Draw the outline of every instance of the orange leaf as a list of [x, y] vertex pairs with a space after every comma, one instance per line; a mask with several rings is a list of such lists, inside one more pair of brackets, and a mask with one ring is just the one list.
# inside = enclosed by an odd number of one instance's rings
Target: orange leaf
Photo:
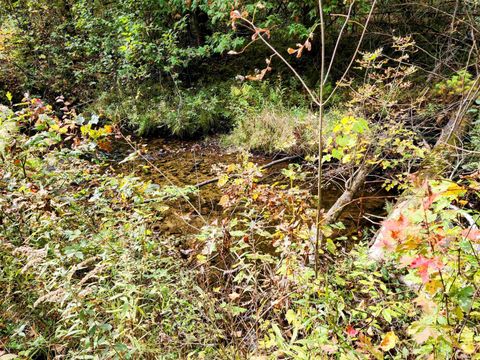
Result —
[[412, 261], [410, 267], [417, 270], [424, 284], [429, 281], [429, 270], [440, 270], [443, 266], [440, 260], [435, 258], [431, 259], [426, 258], [420, 254], [417, 258]]
[[380, 344], [380, 348], [385, 352], [390, 350], [394, 348], [398, 339], [397, 335], [392, 331], [391, 331], [384, 335], [381, 343]]
[[357, 335], [359, 331], [354, 328], [350, 325], [348, 325], [345, 330], [348, 335], [348, 336], [353, 337]]

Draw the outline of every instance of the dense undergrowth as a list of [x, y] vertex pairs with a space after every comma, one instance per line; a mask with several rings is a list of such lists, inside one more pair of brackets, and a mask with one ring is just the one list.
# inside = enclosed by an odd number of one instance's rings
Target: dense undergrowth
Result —
[[[0, 1], [0, 107], [0, 359], [480, 359], [480, 74], [478, 1], [387, 1], [324, 1], [320, 15], [317, 1], [140, 1], [118, 0], [110, 2]], [[128, 134], [196, 138], [221, 133], [220, 144], [242, 150], [234, 164], [218, 166], [213, 185], [222, 193], [210, 209], [205, 209], [200, 188], [156, 184], [146, 176], [154, 171], [166, 179], [144, 146], [137, 146]], [[247, 151], [293, 155], [300, 163], [285, 165], [274, 178], [265, 175], [265, 169], [251, 161]], [[386, 220], [362, 209], [367, 187], [390, 191]], [[340, 188], [342, 194], [329, 210], [312, 189], [316, 180], [320, 189]], [[352, 203], [361, 210], [354, 229], [346, 229], [338, 215]], [[160, 230], [173, 214], [191, 230], [168, 235]], [[140, 162], [142, 178], [118, 167], [118, 163]], [[133, 150], [119, 162], [118, 138], [130, 144]], [[197, 171], [197, 159], [190, 171]]]
[[[440, 179], [424, 182], [412, 180], [404, 184], [411, 196], [420, 199], [398, 218], [387, 223], [382, 246], [390, 260], [382, 265], [368, 257], [368, 242], [373, 233], [364, 228], [352, 249], [338, 233], [341, 223], [322, 228], [326, 238], [320, 273], [317, 277], [313, 268], [314, 198], [308, 191], [299, 189], [294, 183], [305, 176], [301, 168], [292, 167], [283, 171], [289, 185], [261, 184], [262, 171], [247, 159], [229, 167], [219, 179], [224, 195], [219, 201], [225, 212], [221, 220], [205, 224], [197, 235], [171, 238], [156, 232], [153, 225], [175, 201], [188, 201], [193, 190], [159, 185], [108, 169], [108, 151], [116, 129], [98, 123], [98, 117], [79, 116], [59, 99], [60, 114], [37, 98], [26, 98], [22, 104], [1, 107], [1, 259], [0, 280], [4, 297], [0, 307], [0, 345], [5, 356], [37, 359], [60, 358], [72, 359], [91, 358], [287, 358], [298, 359], [325, 358], [405, 358], [412, 354], [419, 356], [455, 357], [472, 356], [478, 351], [480, 301], [477, 287], [480, 265], [478, 258], [479, 231], [465, 219], [478, 219], [479, 213], [470, 209], [478, 202], [478, 177], [468, 176], [458, 183]], [[340, 137], [354, 131], [360, 149], [367, 125], [360, 121], [356, 126], [334, 129]], [[352, 151], [348, 144], [338, 148], [338, 144], [327, 152], [341, 151], [345, 157]]]
[[[283, 56], [288, 57], [311, 88], [319, 88], [319, 49], [317, 1], [227, 1], [221, 0], [134, 2], [122, 0], [92, 4], [83, 0], [76, 0], [66, 4], [55, 1], [18, 1], [2, 0], [0, 8], [0, 90], [12, 92], [15, 100], [20, 101], [25, 90], [51, 102], [61, 93], [82, 110], [87, 107], [137, 131], [141, 135], [156, 134], [190, 137], [238, 128], [230, 142], [237, 144], [250, 139], [253, 132], [264, 133], [266, 139], [271, 135], [270, 124], [275, 117], [285, 127], [279, 144], [263, 143], [257, 133], [248, 146], [265, 150], [289, 148], [293, 140], [286, 133], [298, 132], [293, 122], [309, 122], [311, 108], [308, 97], [298, 81], [293, 81], [288, 68], [277, 57], [273, 57], [268, 75], [261, 75], [270, 51], [259, 41], [252, 41], [252, 34], [244, 27], [231, 28], [230, 13], [233, 8], [241, 7], [244, 14], [252, 15], [259, 29], [275, 30], [270, 40]], [[453, 74], [470, 57], [466, 44], [471, 43], [468, 21], [459, 21], [454, 29], [450, 26], [452, 5], [443, 1], [406, 3], [402, 1], [376, 2], [377, 10], [369, 23], [369, 31], [364, 34], [362, 26], [371, 5], [370, 1], [339, 2], [325, 1], [323, 13], [330, 18], [324, 45], [330, 54], [335, 49], [338, 60], [336, 65], [329, 68], [331, 78], [323, 85], [326, 96], [335, 88], [356, 49], [356, 43], [362, 38], [362, 51], [373, 51], [382, 46], [389, 46], [391, 36], [424, 33], [429, 35], [415, 37], [416, 45], [413, 62], [420, 67], [433, 64], [435, 72]], [[475, 11], [476, 1], [461, 1], [459, 12]], [[252, 113], [256, 118], [265, 117], [265, 128], [251, 124]], [[286, 50], [310, 41], [310, 51]], [[343, 100], [337, 93], [330, 101], [329, 108]], [[340, 45], [335, 42], [340, 31], [344, 39]], [[343, 23], [344, 17], [337, 14], [348, 14], [351, 22]], [[258, 84], [259, 80], [268, 80], [268, 84]], [[453, 29], [459, 36], [450, 36]], [[395, 21], [389, 18], [395, 12]], [[449, 51], [442, 50], [447, 43]]]

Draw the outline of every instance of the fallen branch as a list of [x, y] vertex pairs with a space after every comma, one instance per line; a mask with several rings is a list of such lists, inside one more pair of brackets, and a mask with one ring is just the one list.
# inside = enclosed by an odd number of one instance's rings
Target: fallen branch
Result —
[[371, 167], [366, 165], [367, 164], [362, 164], [360, 167], [352, 176], [347, 182], [345, 191], [337, 200], [334, 204], [328, 211], [323, 220], [323, 224], [330, 224], [336, 221], [341, 214], [344, 209], [353, 199], [356, 194], [360, 189], [363, 185], [367, 177], [371, 170]]
[[[264, 165], [259, 168], [262, 170], [264, 170], [279, 164], [293, 160], [300, 158], [297, 154], [296, 156], [291, 156], [276, 160]], [[220, 177], [216, 177], [196, 184], [194, 186], [198, 188], [214, 183], [219, 181]], [[239, 174], [235, 174], [230, 176], [231, 177], [235, 178], [240, 176]]]

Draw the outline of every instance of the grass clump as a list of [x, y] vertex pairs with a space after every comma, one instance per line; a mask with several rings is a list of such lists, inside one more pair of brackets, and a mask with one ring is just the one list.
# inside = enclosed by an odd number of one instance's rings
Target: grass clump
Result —
[[111, 93], [103, 93], [95, 103], [90, 106], [90, 111], [99, 113], [115, 122], [135, 131], [138, 135], [145, 136], [156, 134], [174, 135], [180, 137], [195, 137], [228, 128], [230, 121], [230, 115], [219, 95], [223, 90], [210, 88], [199, 90], [192, 89], [173, 92], [157, 86], [140, 88], [134, 91], [118, 91]]
[[289, 110], [277, 108], [265, 108], [258, 113], [254, 113], [240, 120], [232, 133], [225, 137], [224, 142], [226, 144], [242, 147], [251, 150], [259, 150], [264, 152], [271, 153], [278, 151], [285, 152], [293, 152], [304, 151], [315, 144], [316, 125], [317, 121], [313, 113], [300, 109], [295, 109]]

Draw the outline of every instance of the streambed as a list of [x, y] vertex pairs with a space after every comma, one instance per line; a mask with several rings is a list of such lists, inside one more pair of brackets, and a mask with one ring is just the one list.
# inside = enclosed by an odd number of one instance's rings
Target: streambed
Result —
[[[238, 151], [227, 149], [219, 145], [219, 141], [215, 138], [202, 141], [175, 140], [169, 139], [145, 139], [129, 143], [124, 141], [119, 142], [111, 158], [112, 167], [118, 172], [139, 177], [162, 186], [173, 185], [180, 187], [197, 184], [215, 177], [230, 164], [242, 162], [244, 155]], [[364, 190], [359, 199], [346, 207], [340, 218], [347, 228], [342, 235], [357, 236], [362, 237], [361, 229], [374, 224], [380, 217], [385, 215], [385, 204], [390, 194], [377, 186], [367, 183]], [[161, 221], [152, 225], [152, 229], [164, 235], [183, 235], [197, 231], [205, 223], [187, 202], [176, 201], [165, 214]], [[199, 210], [202, 217], [208, 222], [212, 222], [222, 217], [222, 209], [218, 202], [222, 195], [222, 190], [215, 182], [200, 188], [198, 195], [192, 196], [191, 203]], [[281, 174], [281, 170], [288, 167], [289, 163], [285, 162], [265, 169], [262, 183], [285, 182], [285, 178]], [[324, 202], [327, 209], [341, 196], [343, 190], [331, 185], [324, 193]], [[283, 157], [280, 153], [276, 156], [255, 153], [249, 155], [249, 160], [262, 166]], [[316, 192], [315, 174], [312, 170], [307, 180], [296, 184], [302, 188]], [[136, 150], [140, 150], [142, 155], [122, 164], [122, 160]]]

